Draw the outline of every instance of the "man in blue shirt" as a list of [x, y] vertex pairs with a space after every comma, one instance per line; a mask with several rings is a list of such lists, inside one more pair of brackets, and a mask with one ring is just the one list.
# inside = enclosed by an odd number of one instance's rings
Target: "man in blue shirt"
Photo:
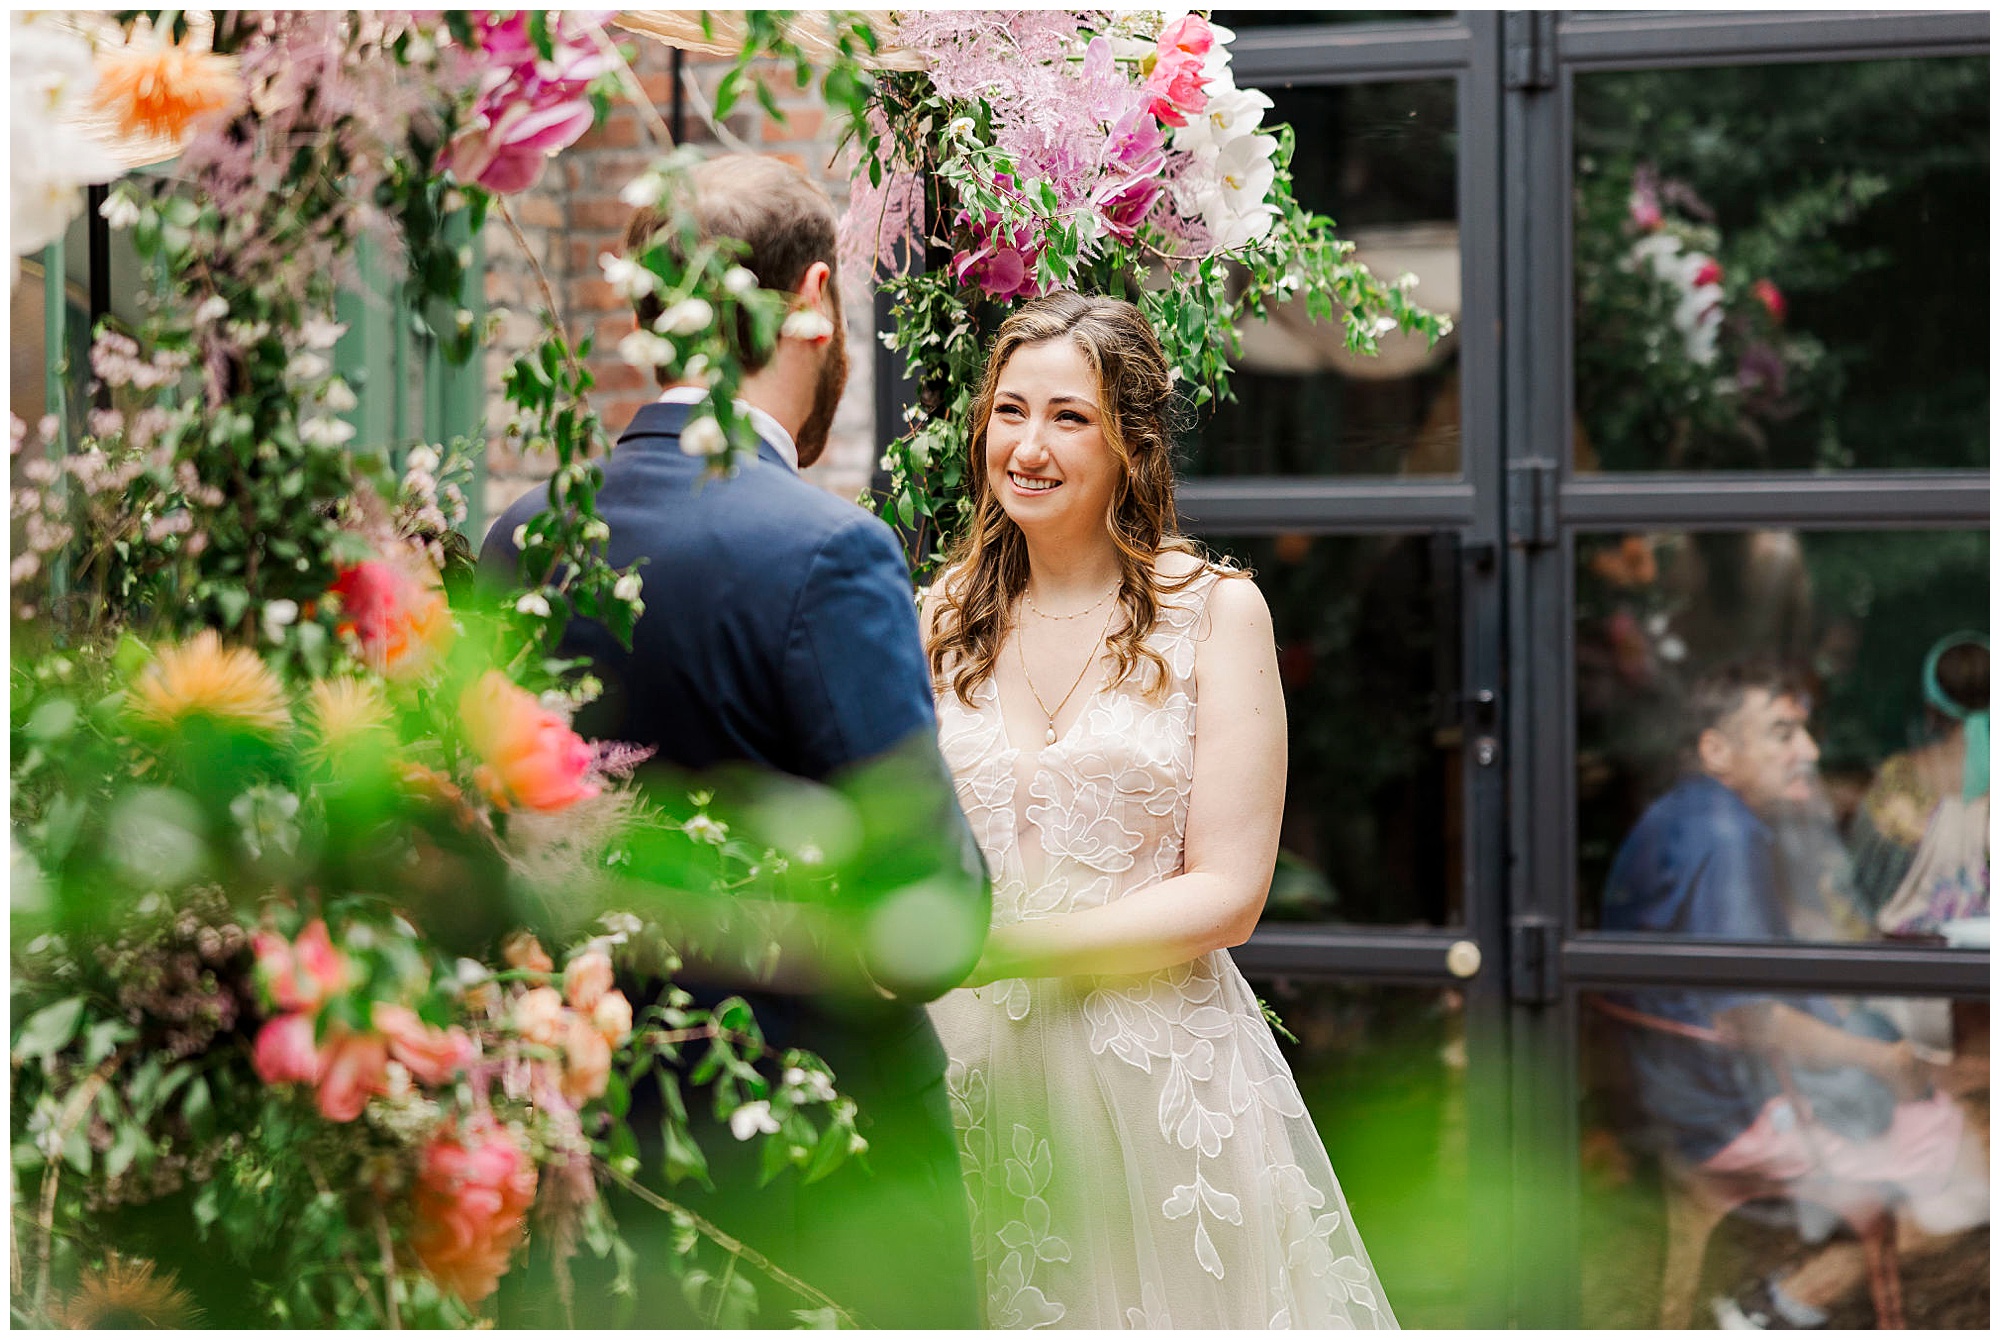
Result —
[[[1953, 1231], [1985, 1220], [1985, 1159], [1967, 1135], [1962, 1114], [1943, 1093], [1929, 1096], [1930, 1069], [1904, 1039], [1865, 1036], [1828, 1000], [1730, 991], [1659, 990], [1627, 993], [1620, 1002], [1653, 1018], [1722, 1034], [1726, 1046], [1657, 1028], [1633, 1028], [1625, 1038], [1642, 1109], [1677, 1160], [1711, 1172], [1746, 1175], [1785, 1184], [1799, 1196], [1840, 1210], [1889, 1193], [1905, 1198], [1919, 1236]], [[1620, 848], [1606, 884], [1602, 928], [1740, 941], [1789, 940], [1775, 838], [1766, 818], [1813, 798], [1818, 751], [1807, 727], [1810, 700], [1797, 682], [1773, 667], [1734, 665], [1708, 675], [1693, 686], [1688, 703], [1689, 773], [1650, 807]], [[1761, 1324], [1823, 1325], [1824, 1309], [1866, 1274], [1860, 1251], [1850, 1244], [1834, 1244], [1733, 1318]], [[1811, 1115], [1794, 1111], [1772, 1068], [1774, 1058], [1789, 1064], [1808, 1093], [1851, 1095], [1850, 1104], [1815, 1103]], [[1810, 1145], [1801, 1130], [1807, 1116], [1816, 1122]]]

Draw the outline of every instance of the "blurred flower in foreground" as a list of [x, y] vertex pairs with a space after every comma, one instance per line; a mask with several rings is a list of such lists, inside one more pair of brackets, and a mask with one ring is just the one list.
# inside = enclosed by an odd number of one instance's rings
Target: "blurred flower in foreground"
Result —
[[440, 1135], [425, 1148], [414, 1196], [416, 1223], [410, 1242], [419, 1261], [441, 1287], [474, 1306], [492, 1294], [521, 1236], [525, 1215], [533, 1200], [537, 1180], [534, 1166], [512, 1134], [487, 1118], [475, 1120], [463, 1133]]
[[340, 598], [342, 615], [339, 630], [358, 639], [363, 660], [380, 673], [400, 680], [421, 673], [452, 640], [453, 626], [443, 592], [419, 576], [413, 566], [373, 558], [341, 570], [330, 591]]
[[94, 101], [99, 109], [113, 117], [121, 134], [179, 140], [202, 118], [234, 108], [244, 92], [233, 59], [181, 42], [136, 36], [124, 44], [101, 47], [96, 58], [98, 83]]
[[223, 646], [217, 632], [207, 628], [186, 643], [162, 651], [140, 675], [134, 687], [133, 713], [148, 724], [171, 729], [191, 717], [202, 716], [269, 734], [280, 732], [290, 721], [279, 682], [259, 656], [248, 649]]
[[373, 684], [359, 679], [325, 679], [314, 681], [307, 695], [314, 737], [311, 751], [322, 758], [370, 739], [386, 741], [389, 712], [386, 702]]
[[600, 788], [589, 780], [596, 752], [557, 715], [542, 706], [533, 695], [513, 684], [500, 671], [489, 671], [466, 690], [460, 701], [460, 713], [468, 742], [483, 761], [474, 776], [493, 803], [504, 808], [516, 804], [540, 811], [555, 811], [599, 794]]

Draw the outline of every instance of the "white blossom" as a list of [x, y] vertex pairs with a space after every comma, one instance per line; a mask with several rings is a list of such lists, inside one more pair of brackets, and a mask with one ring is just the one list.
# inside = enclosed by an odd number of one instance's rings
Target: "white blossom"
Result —
[[318, 350], [332, 349], [347, 330], [346, 325], [317, 316], [309, 317], [302, 325], [300, 333], [307, 348]]
[[337, 413], [345, 414], [352, 411], [358, 407], [358, 399], [345, 380], [336, 378], [328, 384], [322, 396], [323, 401], [327, 408]]
[[617, 347], [618, 354], [624, 362], [648, 372], [675, 363], [675, 347], [660, 335], [641, 329], [633, 331], [621, 339]]
[[323, 415], [310, 418], [299, 425], [300, 439], [309, 445], [321, 447], [338, 447], [353, 439], [356, 431], [353, 425], [339, 418]]
[[112, 230], [122, 230], [130, 228], [139, 221], [141, 214], [138, 204], [126, 193], [122, 191], [108, 196], [98, 211]]
[[797, 1066], [784, 1070], [783, 1083], [787, 1088], [810, 1100], [830, 1103], [836, 1096], [832, 1083], [823, 1072], [806, 1070]]
[[329, 361], [317, 353], [302, 351], [293, 355], [287, 363], [286, 376], [292, 380], [308, 382], [316, 381], [326, 376], [331, 369]]
[[10, 240], [13, 256], [31, 254], [57, 239], [83, 207], [82, 186], [117, 179], [123, 168], [106, 148], [80, 130], [78, 114], [87, 112], [97, 80], [90, 46], [80, 35], [58, 29], [47, 17], [16, 12], [10, 16]]
[[1214, 165], [1215, 179], [1198, 194], [1198, 206], [1204, 223], [1222, 250], [1233, 250], [1262, 239], [1270, 230], [1277, 211], [1264, 202], [1276, 178], [1272, 157], [1278, 143], [1273, 136], [1255, 134], [1240, 137], [1223, 146]]
[[1224, 148], [1238, 138], [1254, 133], [1260, 125], [1264, 112], [1273, 106], [1271, 99], [1260, 91], [1229, 87], [1219, 92], [1212, 86], [1208, 91], [1208, 102], [1203, 112], [1189, 116], [1187, 125], [1174, 129], [1173, 149], [1190, 153], [1203, 163], [1214, 162]]
[[657, 291], [660, 281], [652, 271], [637, 261], [604, 252], [597, 258], [606, 281], [621, 296], [633, 302]]
[[742, 297], [758, 289], [760, 285], [755, 274], [741, 265], [731, 267], [723, 276], [723, 285], [726, 291], [734, 296]]
[[585, 523], [582, 529], [582, 539], [587, 543], [601, 543], [610, 539], [610, 529], [607, 522], [598, 517], [594, 517]]
[[622, 602], [630, 603], [639, 601], [643, 585], [641, 575], [636, 572], [629, 572], [618, 579], [614, 584], [613, 593], [614, 597]]
[[208, 298], [197, 307], [194, 314], [195, 319], [198, 323], [209, 324], [226, 319], [230, 310], [227, 300], [219, 295], [215, 295]]
[[620, 200], [634, 209], [657, 207], [666, 185], [664, 177], [654, 171], [647, 171], [627, 184], [620, 192]]
[[718, 846], [722, 845], [727, 839], [727, 827], [706, 814], [697, 814], [682, 825], [682, 831], [695, 840]]
[[283, 630], [297, 621], [300, 609], [295, 601], [280, 598], [269, 601], [263, 606], [261, 623], [266, 639], [274, 644], [283, 641]]
[[714, 323], [714, 310], [706, 300], [696, 297], [681, 300], [665, 311], [654, 323], [654, 330], [667, 334], [693, 335], [708, 329]]
[[729, 1123], [732, 1134], [738, 1141], [746, 1141], [761, 1133], [769, 1134], [778, 1132], [780, 1128], [778, 1121], [771, 1115], [769, 1101], [759, 1100], [744, 1104], [730, 1114]]
[[543, 618], [551, 616], [551, 607], [546, 597], [539, 592], [530, 592], [523, 595], [516, 601], [515, 608], [516, 612]]
[[441, 464], [438, 452], [434, 447], [424, 444], [413, 448], [408, 454], [405, 464], [406, 472], [418, 472], [428, 475], [435, 474]]
[[681, 450], [687, 455], [701, 457], [712, 457], [722, 454], [728, 447], [727, 438], [719, 422], [712, 416], [705, 415], [688, 422], [682, 430], [680, 441]]
[[780, 332], [782, 337], [810, 341], [830, 337], [834, 332], [834, 326], [830, 319], [817, 310], [808, 308], [792, 312], [784, 320]]

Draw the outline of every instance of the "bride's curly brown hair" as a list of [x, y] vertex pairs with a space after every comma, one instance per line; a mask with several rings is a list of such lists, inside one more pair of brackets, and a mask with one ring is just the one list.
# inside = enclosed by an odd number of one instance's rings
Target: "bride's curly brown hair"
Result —
[[[948, 551], [946, 574], [931, 592], [937, 604], [927, 650], [934, 685], [947, 683], [969, 708], [972, 692], [992, 675], [1015, 605], [1029, 578], [1026, 537], [1005, 511], [989, 483], [985, 458], [987, 433], [1002, 370], [1021, 347], [1068, 338], [1082, 354], [1097, 381], [1103, 441], [1121, 467], [1105, 521], [1120, 559], [1122, 623], [1108, 639], [1116, 670], [1112, 685], [1121, 684], [1146, 665], [1145, 693], [1158, 694], [1166, 683], [1165, 661], [1145, 643], [1158, 618], [1161, 595], [1182, 591], [1211, 566], [1199, 548], [1178, 530], [1171, 456], [1174, 389], [1165, 355], [1149, 323], [1133, 304], [1109, 298], [1060, 293], [1028, 303], [1004, 321], [995, 338], [972, 411], [968, 469], [973, 507], [971, 522]], [[1188, 554], [1198, 562], [1180, 578], [1161, 577], [1155, 560], [1165, 550]]]

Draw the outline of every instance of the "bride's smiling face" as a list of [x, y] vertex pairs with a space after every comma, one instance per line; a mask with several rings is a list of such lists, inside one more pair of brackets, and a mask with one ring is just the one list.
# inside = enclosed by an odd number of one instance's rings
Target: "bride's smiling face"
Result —
[[1089, 520], [1100, 523], [1107, 514], [1119, 465], [1104, 435], [1104, 415], [1095, 374], [1079, 348], [1071, 339], [1059, 338], [1019, 347], [1001, 370], [985, 435], [987, 482], [1007, 515], [1027, 531], [1064, 530]]

